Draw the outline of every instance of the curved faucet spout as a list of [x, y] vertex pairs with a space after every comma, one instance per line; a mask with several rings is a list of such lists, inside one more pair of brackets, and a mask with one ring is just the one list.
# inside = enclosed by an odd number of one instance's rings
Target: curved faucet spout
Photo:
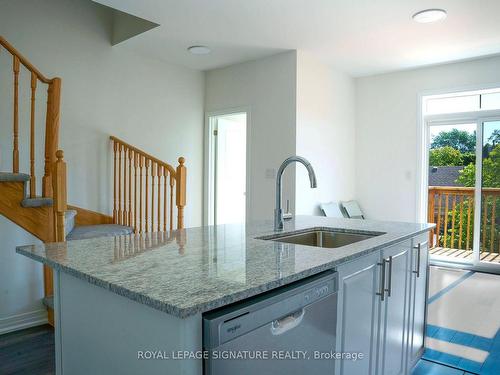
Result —
[[310, 162], [306, 159], [302, 157], [298, 156], [291, 156], [284, 161], [279, 168], [277, 173], [276, 180], [276, 199], [274, 223], [274, 231], [282, 230], [283, 226], [282, 199], [282, 176], [285, 169], [288, 165], [294, 162], [298, 162], [304, 165], [308, 172], [310, 183], [311, 188], [317, 188], [317, 183], [316, 176], [313, 168]]

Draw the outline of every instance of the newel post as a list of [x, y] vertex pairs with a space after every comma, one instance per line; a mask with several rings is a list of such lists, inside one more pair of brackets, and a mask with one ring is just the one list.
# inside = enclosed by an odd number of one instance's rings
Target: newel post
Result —
[[177, 184], [176, 189], [176, 204], [178, 211], [177, 225], [177, 229], [181, 229], [184, 228], [184, 208], [186, 204], [186, 182], [187, 170], [184, 165], [185, 161], [184, 157], [180, 157], [178, 160], [179, 164], [176, 170], [176, 180]]
[[51, 178], [52, 166], [55, 161], [55, 157], [58, 146], [59, 134], [60, 114], [61, 78], [54, 78], [48, 87], [46, 120], [45, 143], [45, 156], [44, 175], [42, 183], [43, 185], [43, 197], [53, 197], [52, 179]]
[[65, 242], [65, 213], [67, 209], [67, 197], [66, 174], [66, 162], [63, 160], [64, 154], [62, 150], [58, 150], [56, 154], [57, 160], [53, 166], [53, 176], [52, 180], [53, 184], [54, 214], [55, 226], [54, 224], [55, 232], [55, 242]]

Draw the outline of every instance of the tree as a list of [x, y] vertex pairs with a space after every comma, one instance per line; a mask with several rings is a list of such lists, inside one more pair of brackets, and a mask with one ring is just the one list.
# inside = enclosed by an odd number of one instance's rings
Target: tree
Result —
[[488, 139], [488, 143], [491, 143], [493, 147], [494, 147], [499, 144], [500, 144], [500, 129], [495, 129]]
[[444, 146], [446, 147], [441, 147], [430, 150], [429, 163], [430, 166], [459, 166], [463, 165], [463, 156], [459, 151], [454, 148], [449, 146]]
[[431, 145], [431, 149], [441, 148], [448, 146], [453, 148], [463, 153], [475, 151], [476, 138], [476, 134], [461, 130], [455, 129], [449, 131], [441, 131], [438, 135], [433, 138]]
[[[497, 188], [500, 187], [500, 144], [497, 144], [492, 150], [487, 158], [483, 159], [482, 164], [482, 187], [493, 187]], [[460, 173], [457, 182], [463, 186], [472, 187], [475, 185], [475, 164], [468, 164]]]

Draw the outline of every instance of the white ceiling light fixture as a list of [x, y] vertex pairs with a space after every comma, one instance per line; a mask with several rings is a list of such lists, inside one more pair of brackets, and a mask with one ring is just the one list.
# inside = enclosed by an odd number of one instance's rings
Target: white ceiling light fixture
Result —
[[198, 55], [205, 55], [210, 53], [212, 51], [208, 47], [200, 45], [194, 45], [196, 46], [191, 46], [187, 49], [191, 54]]
[[447, 17], [447, 13], [445, 10], [441, 9], [428, 9], [417, 12], [412, 17], [412, 18], [415, 22], [422, 23], [430, 23], [437, 22], [443, 20]]

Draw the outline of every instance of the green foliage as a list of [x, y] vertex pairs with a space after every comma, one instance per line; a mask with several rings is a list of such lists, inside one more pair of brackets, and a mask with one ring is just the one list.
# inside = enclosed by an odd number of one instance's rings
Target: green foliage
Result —
[[430, 166], [458, 166], [463, 165], [463, 157], [461, 153], [457, 150], [449, 146], [445, 146], [430, 150], [429, 161]]
[[462, 153], [474, 152], [475, 148], [476, 140], [476, 134], [456, 129], [449, 131], [443, 131], [433, 138], [431, 145], [431, 149], [446, 147], [450, 147], [455, 149]]
[[[500, 144], [497, 144], [489, 153], [487, 158], [483, 159], [482, 166], [482, 187], [500, 187]], [[457, 180], [458, 183], [464, 186], [471, 187], [475, 185], [475, 164], [470, 164], [465, 167], [461, 172]]]
[[494, 130], [490, 137], [488, 139], [488, 143], [492, 144], [493, 146], [493, 147], [499, 144], [500, 144], [500, 129], [495, 129], [497, 130]]

